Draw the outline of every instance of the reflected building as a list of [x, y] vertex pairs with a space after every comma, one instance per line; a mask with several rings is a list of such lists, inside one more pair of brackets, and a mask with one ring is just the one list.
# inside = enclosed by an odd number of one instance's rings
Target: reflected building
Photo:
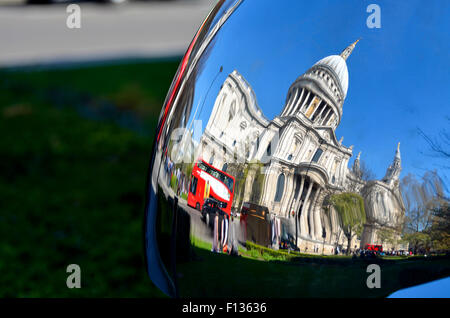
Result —
[[380, 243], [377, 233], [381, 228], [389, 228], [398, 234], [404, 217], [404, 207], [399, 188], [399, 176], [401, 169], [399, 145], [393, 162], [383, 179], [379, 181], [363, 181], [359, 167], [360, 155], [356, 158], [352, 167], [347, 167], [354, 148], [343, 145], [343, 138], [337, 140], [335, 130], [341, 121], [343, 113], [343, 107], [349, 84], [349, 79], [346, 61], [355, 47], [357, 41], [345, 49], [340, 55], [331, 55], [320, 60], [293, 82], [288, 91], [285, 105], [273, 120], [266, 118], [259, 106], [253, 88], [238, 71], [234, 70], [225, 80], [216, 99], [211, 115], [200, 141], [203, 159], [218, 168], [235, 176], [240, 181], [232, 208], [238, 212], [244, 202], [250, 202], [267, 207], [271, 213], [291, 224], [289, 231], [298, 238], [298, 245], [302, 251], [322, 251], [326, 254], [333, 253], [337, 245], [346, 246], [347, 241], [343, 234], [337, 213], [326, 201], [333, 193], [356, 192], [364, 197], [367, 220], [360, 242], [356, 237], [351, 246]]

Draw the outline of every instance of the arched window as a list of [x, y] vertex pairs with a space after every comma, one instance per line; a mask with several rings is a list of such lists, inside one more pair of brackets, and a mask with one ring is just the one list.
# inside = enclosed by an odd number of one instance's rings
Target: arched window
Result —
[[269, 143], [269, 144], [266, 151], [267, 156], [271, 156], [271, 143]]
[[227, 95], [225, 92], [222, 97], [221, 105], [222, 104], [223, 105], [224, 104], [227, 97]]
[[231, 104], [229, 112], [229, 116], [228, 121], [230, 121], [234, 118], [236, 111], [236, 102], [233, 100], [232, 104]]
[[223, 168], [222, 166], [222, 171], [225, 172], [226, 172], [227, 168], [227, 163], [224, 163]]
[[317, 149], [312, 159], [312, 162], [318, 162], [318, 161], [320, 158], [323, 152], [323, 150], [319, 148], [320, 149]]
[[274, 201], [276, 202], [280, 202], [283, 194], [284, 188], [285, 178], [284, 174], [280, 174], [277, 181], [276, 192]]
[[210, 156], [209, 164], [212, 165], [213, 165], [214, 161], [214, 154], [212, 154], [211, 158]]
[[295, 152], [297, 148], [298, 144], [299, 143], [297, 138], [294, 138], [294, 142], [292, 148], [292, 153], [296, 153]]
[[292, 160], [292, 156], [293, 158], [292, 154], [289, 154], [287, 159], [290, 160]]

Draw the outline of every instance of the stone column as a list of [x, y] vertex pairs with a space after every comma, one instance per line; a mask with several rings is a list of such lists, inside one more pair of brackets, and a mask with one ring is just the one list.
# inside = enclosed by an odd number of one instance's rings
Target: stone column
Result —
[[[298, 109], [295, 110], [298, 111], [296, 110], [301, 111], [302, 111], [304, 106], [306, 103], [311, 93], [308, 89], [308, 92], [306, 96], [306, 97], [301, 104], [300, 106], [300, 103]], [[307, 105], [305, 109], [306, 110], [308, 105]]]
[[325, 123], [325, 125], [331, 124], [335, 118], [335, 114], [333, 113], [330, 117]]
[[331, 227], [329, 214], [331, 213], [322, 213], [322, 217], [323, 224], [325, 228], [326, 233], [326, 237], [325, 239], [327, 243], [330, 243], [331, 237]]
[[290, 172], [289, 175], [290, 182], [289, 193], [290, 194], [286, 195], [285, 200], [286, 200], [283, 206], [286, 218], [288, 216], [292, 209], [294, 199], [295, 195], [295, 192], [297, 184], [297, 177], [294, 173]]
[[282, 111], [282, 116], [288, 115], [287, 114], [293, 102], [293, 99], [295, 99], [296, 94], [295, 90], [292, 97], [288, 100], [287, 101], [286, 105], [285, 106], [283, 113]]
[[290, 218], [290, 213], [293, 209], [296, 203], [296, 198], [295, 198], [298, 181], [297, 175], [294, 173], [292, 173], [292, 190], [289, 196], [288, 200], [288, 204], [286, 207], [288, 213]]
[[317, 188], [315, 193], [313, 197], [310, 201], [308, 212], [309, 226], [310, 226], [309, 230], [309, 234], [312, 239], [315, 239], [316, 235], [315, 220], [315, 215], [316, 203], [318, 196], [319, 192], [319, 188]]
[[284, 171], [285, 177], [285, 187], [284, 192], [282, 198], [280, 202], [280, 206], [281, 212], [280, 216], [286, 216], [287, 213], [289, 213], [288, 209], [291, 203], [292, 192], [296, 191], [295, 190], [295, 182], [294, 184], [295, 179], [292, 173], [286, 171], [285, 173]]
[[[325, 101], [320, 101], [322, 102], [321, 103], [323, 102], [324, 104], [324, 105], [316, 120], [317, 121], [321, 121], [319, 120], [323, 117], [321, 117], [324, 111], [327, 107], [327, 105]], [[319, 105], [320, 107], [320, 104]]]
[[[291, 100], [291, 102], [289, 106], [288, 110], [287, 110], [285, 115], [287, 116], [291, 115], [296, 106], [297, 102], [301, 97], [303, 94], [303, 90], [299, 91], [301, 90], [298, 88], [296, 88], [295, 91], [294, 96]], [[299, 95], [300, 92], [300, 97]]]
[[322, 120], [322, 125], [326, 125], [327, 119], [327, 118], [332, 110], [333, 109], [329, 106], [328, 105], [329, 109], [325, 115], [323, 121]]
[[321, 209], [321, 205], [323, 197], [322, 196], [323, 192], [321, 188], [319, 187], [317, 191], [318, 191], [317, 195], [315, 196], [317, 197], [314, 212], [314, 223], [316, 239], [322, 239], [322, 228], [321, 213], [322, 213]]
[[298, 106], [302, 101], [304, 94], [305, 90], [303, 87], [301, 90], [301, 93], [299, 97], [296, 101], [296, 105], [295, 106], [292, 110], [291, 115], [295, 115], [296, 112], [299, 111], [299, 106]]
[[309, 197], [312, 189], [313, 183], [311, 180], [310, 182], [305, 199], [302, 207], [300, 221], [300, 227], [301, 231], [300, 232], [301, 234], [306, 236], [309, 232], [308, 225], [307, 217], [307, 213], [309, 206]]
[[304, 187], [305, 178], [301, 175], [300, 174], [301, 181], [299, 190], [298, 195], [296, 199], [296, 203], [294, 207], [295, 214], [296, 212], [297, 214], [300, 205], [301, 203], [301, 197]]
[[304, 183], [305, 179], [302, 175], [300, 175], [301, 181], [300, 188], [298, 194], [298, 196], [296, 200], [296, 204], [294, 206], [294, 212], [298, 222], [297, 223], [297, 227], [298, 227], [297, 231], [301, 230], [299, 229], [301, 221], [299, 215], [299, 209], [301, 202], [301, 196], [303, 192], [304, 187]]

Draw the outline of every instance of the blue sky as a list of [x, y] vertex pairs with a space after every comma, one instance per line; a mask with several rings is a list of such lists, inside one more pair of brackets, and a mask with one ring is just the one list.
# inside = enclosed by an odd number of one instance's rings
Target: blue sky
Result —
[[400, 290], [391, 294], [388, 298], [450, 298], [450, 277], [449, 277], [431, 282], [408, 288]]
[[[343, 118], [336, 132], [337, 138], [344, 136], [345, 146], [354, 145], [354, 156], [362, 150], [362, 158], [374, 172], [377, 178], [382, 178], [388, 166], [393, 160], [397, 142], [401, 142], [403, 177], [409, 172], [421, 175], [428, 169], [437, 169], [448, 184], [450, 174], [442, 166], [444, 162], [428, 155], [428, 145], [418, 134], [418, 128], [433, 136], [449, 126], [450, 76], [450, 43], [448, 33], [450, 29], [450, 2], [437, 0], [433, 1], [295, 1], [248, 0], [243, 2], [218, 33], [208, 59], [198, 79], [194, 105], [205, 103], [201, 113], [197, 113], [196, 119], [202, 119], [205, 126], [213, 104], [223, 82], [235, 68], [244, 76], [254, 89], [260, 107], [269, 119], [275, 118], [283, 108], [288, 89], [292, 82], [316, 62], [326, 56], [340, 53], [347, 46], [358, 38], [362, 38], [347, 61], [349, 73], [349, 89], [343, 108]], [[370, 3], [377, 3], [381, 9], [381, 29], [369, 29], [366, 25], [367, 14], [366, 9]], [[218, 74], [221, 65], [224, 71]]]

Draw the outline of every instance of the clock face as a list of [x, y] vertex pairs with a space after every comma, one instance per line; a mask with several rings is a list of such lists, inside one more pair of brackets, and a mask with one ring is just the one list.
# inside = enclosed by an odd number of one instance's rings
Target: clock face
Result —
[[[405, 120], [398, 124], [403, 115], [395, 114], [397, 120], [386, 119], [387, 110], [404, 97], [395, 96], [392, 86], [399, 83], [390, 76], [408, 68], [401, 59], [400, 49], [392, 51], [391, 46], [408, 48], [408, 41], [397, 42], [385, 33], [379, 24], [376, 5], [369, 10], [361, 1], [340, 4], [311, 4], [304, 1], [230, 1], [219, 1], [200, 27], [181, 62], [160, 114], [149, 170], [145, 226], [146, 255], [149, 276], [159, 288], [170, 296], [343, 296], [338, 290], [325, 292], [326, 287], [344, 281], [350, 296], [361, 296], [349, 261], [352, 253], [359, 253], [365, 246], [378, 245], [379, 229], [373, 221], [385, 215], [391, 215], [393, 220], [403, 220], [406, 211], [399, 186], [402, 163], [397, 141], [405, 137], [411, 123]], [[309, 275], [299, 260], [305, 257], [315, 262], [319, 254], [330, 264], [344, 266], [332, 276], [330, 285], [318, 278], [304, 278], [316, 273], [313, 266]], [[364, 172], [364, 153], [376, 172], [372, 181]], [[387, 220], [383, 226], [393, 229], [392, 237], [400, 238], [399, 224]], [[404, 243], [384, 243], [386, 247], [409, 250]], [[405, 26], [396, 23], [392, 32], [401, 32]], [[391, 105], [380, 111], [381, 102]], [[325, 272], [336, 270], [323, 264]], [[419, 150], [410, 148], [408, 152], [413, 155]], [[340, 255], [344, 261], [341, 265], [337, 259]], [[324, 288], [311, 288], [316, 283]], [[412, 60], [419, 57], [411, 53]]]

